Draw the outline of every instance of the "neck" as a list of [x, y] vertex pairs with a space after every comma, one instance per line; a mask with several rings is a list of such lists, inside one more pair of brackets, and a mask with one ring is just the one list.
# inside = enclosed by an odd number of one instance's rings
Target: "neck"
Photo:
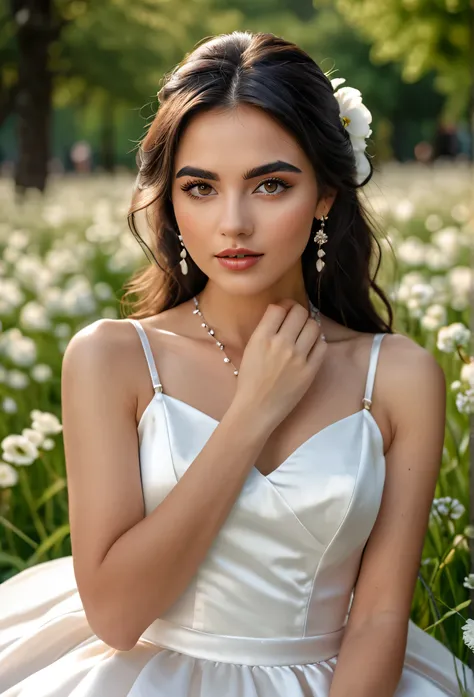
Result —
[[277, 289], [279, 290], [269, 289], [257, 295], [236, 295], [227, 293], [209, 280], [202, 292], [198, 294], [199, 308], [204, 316], [200, 320], [204, 320], [215, 332], [214, 340], [222, 341], [227, 347], [231, 347], [239, 354], [243, 353], [250, 337], [262, 318], [268, 305], [272, 303], [277, 303], [285, 298], [291, 298], [310, 311], [310, 307], [308, 295], [301, 278], [301, 282], [293, 288]]

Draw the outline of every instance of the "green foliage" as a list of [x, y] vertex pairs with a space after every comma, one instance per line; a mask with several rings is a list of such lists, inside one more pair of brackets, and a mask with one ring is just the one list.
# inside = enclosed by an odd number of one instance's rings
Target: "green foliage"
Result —
[[[462, 115], [467, 107], [470, 82], [469, 44], [470, 38], [470, 15], [473, 11], [469, 0], [374, 0], [336, 0], [336, 6], [343, 16], [360, 31], [361, 35], [372, 43], [371, 58], [377, 64], [393, 61], [402, 63], [402, 78], [408, 82], [416, 82], [431, 70], [436, 72], [436, 86], [439, 91], [448, 96], [447, 115], [458, 117]], [[326, 0], [314, 0], [318, 4]]]

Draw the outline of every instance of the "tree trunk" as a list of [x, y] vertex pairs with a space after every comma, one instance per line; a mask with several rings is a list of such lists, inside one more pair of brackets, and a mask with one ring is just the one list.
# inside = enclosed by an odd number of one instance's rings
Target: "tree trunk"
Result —
[[52, 0], [13, 0], [12, 5], [15, 20], [18, 26], [17, 41], [19, 55], [18, 72], [18, 89], [15, 108], [17, 119], [18, 159], [15, 176], [16, 191], [21, 193], [28, 188], [36, 188], [43, 192], [46, 185], [50, 152], [50, 136], [52, 105], [52, 77], [49, 67], [49, 49], [58, 32], [53, 26], [52, 9]]

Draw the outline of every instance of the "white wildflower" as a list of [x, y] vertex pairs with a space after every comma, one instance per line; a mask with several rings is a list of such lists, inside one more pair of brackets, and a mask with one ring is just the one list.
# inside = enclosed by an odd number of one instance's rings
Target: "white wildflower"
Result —
[[439, 271], [447, 269], [452, 265], [452, 258], [443, 251], [432, 245], [428, 245], [425, 251], [425, 263], [427, 267], [431, 270], [435, 271]]
[[469, 589], [474, 590], [474, 574], [469, 574], [464, 580], [463, 586]]
[[457, 520], [464, 514], [465, 508], [461, 502], [457, 499], [449, 497], [442, 497], [440, 498], [434, 499], [432, 503], [431, 514], [434, 518], [439, 520], [442, 516], [453, 520]]
[[469, 364], [464, 364], [461, 370], [460, 377], [461, 375], [461, 380], [468, 384], [469, 386], [474, 388], [474, 357]]
[[47, 313], [51, 316], [63, 314], [63, 292], [61, 288], [57, 286], [50, 286], [41, 293], [40, 299], [46, 309]]
[[28, 428], [22, 429], [22, 435], [29, 439], [36, 447], [40, 447], [44, 440], [44, 435], [40, 432], [34, 429]]
[[23, 249], [29, 245], [30, 241], [30, 235], [25, 231], [17, 229], [11, 232], [8, 242], [10, 247], [15, 247], [18, 249]]
[[34, 340], [29, 337], [24, 336], [15, 328], [4, 333], [3, 337], [2, 346], [4, 354], [15, 364], [22, 367], [29, 367], [35, 362], [37, 349]]
[[1, 443], [3, 451], [3, 459], [8, 462], [18, 465], [30, 465], [36, 460], [39, 454], [37, 448], [29, 439], [22, 435], [13, 434], [4, 438]]
[[63, 428], [55, 414], [47, 412], [42, 412], [38, 410], [34, 410], [31, 412], [32, 424], [32, 428], [39, 431], [45, 435], [60, 433]]
[[87, 278], [83, 276], [77, 276], [69, 278], [63, 293], [63, 312], [70, 316], [88, 315], [95, 312], [97, 305], [96, 300], [89, 282]]
[[31, 376], [36, 382], [41, 383], [46, 382], [52, 378], [53, 372], [50, 366], [46, 364], [36, 364], [30, 371]]
[[1, 307], [2, 309], [2, 314], [10, 314], [4, 311], [4, 308], [14, 309], [21, 305], [24, 301], [25, 297], [17, 280], [12, 278], [0, 278], [0, 297], [2, 301]]
[[459, 412], [463, 414], [469, 415], [474, 414], [474, 388], [469, 388], [464, 392], [460, 391], [456, 396], [456, 406]]
[[441, 328], [438, 333], [437, 342], [437, 346], [439, 350], [448, 353], [456, 351], [457, 347], [466, 347], [469, 343], [471, 334], [469, 329], [462, 323], [458, 322]]
[[397, 256], [406, 266], [420, 266], [425, 263], [426, 251], [425, 245], [418, 237], [410, 236], [400, 243], [397, 250]]
[[415, 208], [413, 203], [410, 200], [406, 199], [396, 203], [393, 210], [394, 216], [400, 221], [405, 222], [412, 218], [414, 213]]
[[81, 259], [75, 254], [75, 250], [64, 248], [62, 249], [50, 249], [45, 256], [45, 263], [49, 270], [55, 275], [56, 279], [67, 274], [79, 273], [81, 269]]
[[9, 488], [17, 484], [19, 478], [18, 473], [10, 464], [0, 461], [0, 488]]
[[450, 226], [437, 231], [432, 236], [432, 242], [445, 254], [451, 259], [454, 260], [459, 253], [461, 245], [460, 242], [460, 232], [458, 227]]
[[21, 326], [26, 330], [43, 332], [51, 330], [51, 321], [43, 305], [35, 301], [31, 301], [24, 305], [19, 314], [19, 321]]
[[417, 283], [412, 286], [411, 291], [411, 297], [417, 299], [422, 306], [428, 306], [432, 299], [434, 294], [434, 290], [430, 284], [424, 283]]
[[23, 286], [36, 293], [40, 293], [51, 284], [53, 277], [51, 272], [43, 263], [39, 257], [31, 255], [25, 255], [19, 259], [15, 266], [15, 275], [21, 282]]
[[474, 652], [474, 620], [470, 619], [467, 619], [466, 624], [464, 624], [462, 628], [463, 634], [463, 640], [466, 645]]
[[56, 444], [54, 440], [50, 438], [45, 438], [42, 444], [41, 448], [44, 450], [50, 451], [54, 448]]
[[469, 297], [471, 292], [471, 288], [474, 288], [474, 271], [466, 266], [456, 266], [446, 273], [449, 288], [450, 298], [450, 304], [453, 309], [462, 311], [469, 306]]
[[428, 331], [436, 331], [446, 323], [447, 319], [447, 312], [445, 306], [438, 304], [433, 304], [427, 308], [424, 315], [421, 320], [421, 324], [424, 329]]
[[18, 409], [16, 401], [13, 398], [9, 397], [5, 397], [2, 401], [1, 405], [2, 409], [5, 413], [16, 413]]
[[19, 390], [24, 389], [29, 385], [30, 381], [28, 375], [21, 371], [16, 369], [13, 369], [8, 372], [6, 382], [11, 388]]

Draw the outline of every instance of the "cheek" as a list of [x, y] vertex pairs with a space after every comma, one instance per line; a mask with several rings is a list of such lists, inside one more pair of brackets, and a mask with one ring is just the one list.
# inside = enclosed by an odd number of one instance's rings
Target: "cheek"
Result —
[[271, 222], [267, 219], [267, 224], [271, 228], [270, 232], [273, 241], [278, 241], [279, 246], [294, 247], [296, 239], [300, 241], [304, 248], [308, 240], [311, 230], [315, 206], [309, 199], [294, 202], [291, 206], [280, 208], [277, 215], [271, 218]]
[[201, 205], [201, 210], [195, 211], [199, 206], [187, 205], [187, 202], [180, 202], [180, 205], [175, 205], [174, 210], [177, 223], [180, 233], [188, 238], [188, 240], [194, 237], [201, 237], [205, 230], [209, 230], [209, 224], [208, 217], [203, 209], [206, 207]]

